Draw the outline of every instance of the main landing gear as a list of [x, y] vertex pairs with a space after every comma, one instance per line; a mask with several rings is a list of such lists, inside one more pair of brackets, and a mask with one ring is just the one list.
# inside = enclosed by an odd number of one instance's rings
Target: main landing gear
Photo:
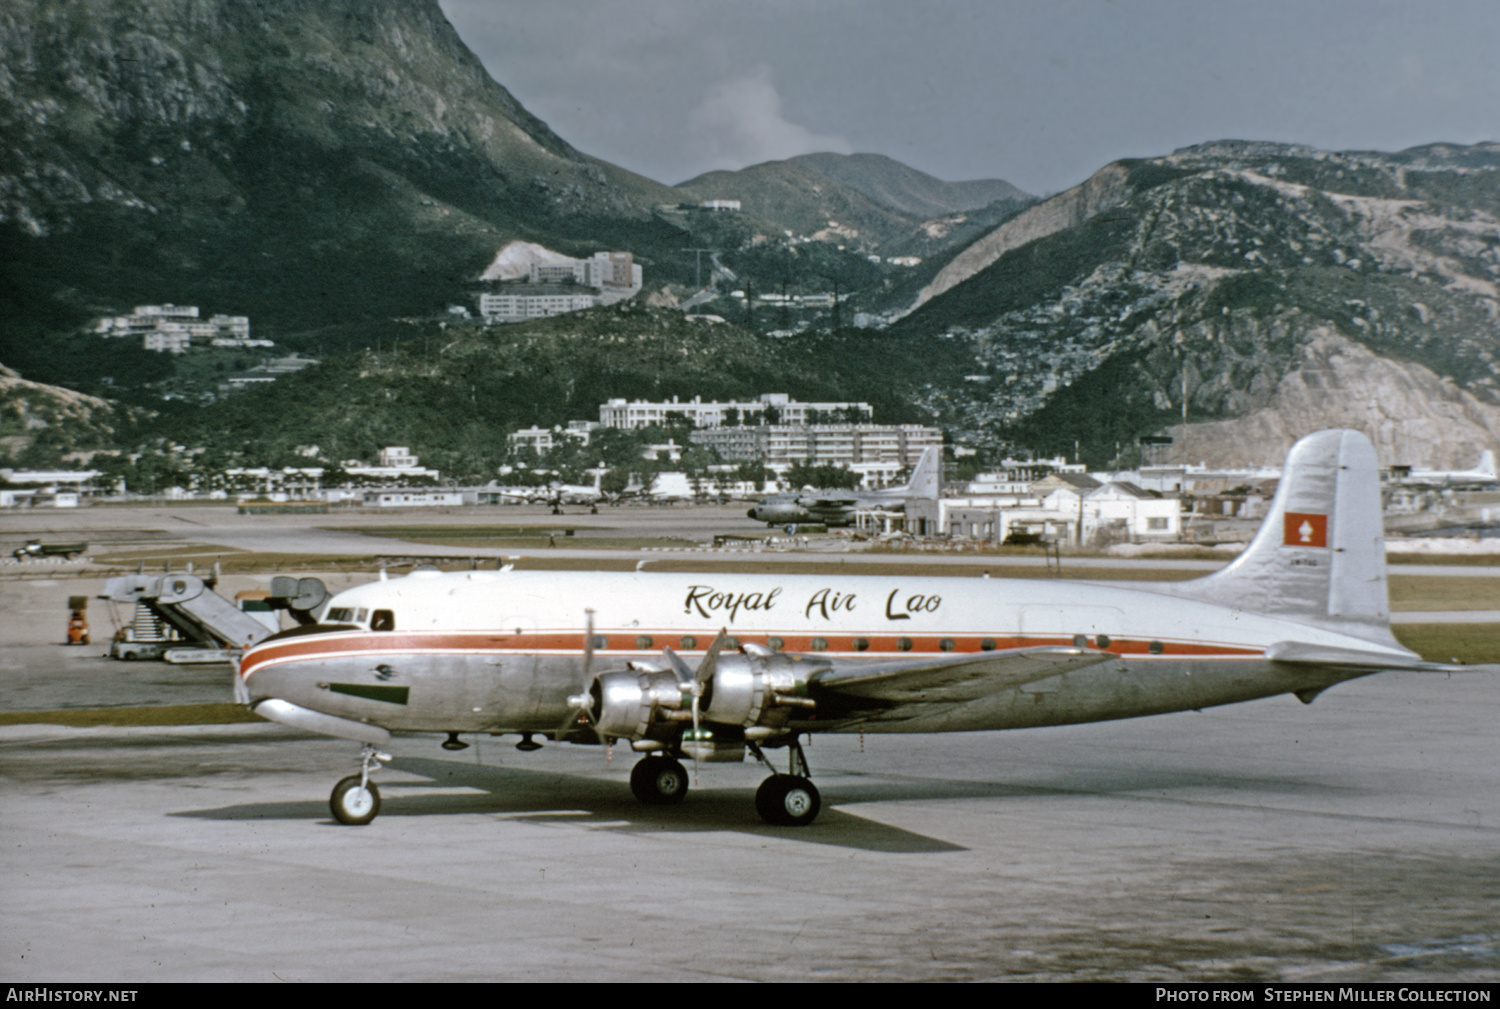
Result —
[[820, 793], [810, 779], [810, 771], [800, 741], [794, 738], [789, 745], [789, 774], [778, 774], [758, 745], [754, 743], [749, 744], [752, 754], [773, 773], [757, 789], [755, 802], [757, 811], [765, 822], [777, 826], [803, 826], [813, 823], [822, 807]]
[[652, 755], [644, 758], [635, 765], [631, 772], [630, 785], [632, 792], [641, 802], [651, 805], [673, 805], [681, 802], [686, 796], [689, 786], [688, 774], [679, 760], [668, 756]]
[[391, 759], [390, 755], [376, 750], [374, 746], [365, 743], [361, 752], [361, 774], [348, 776], [338, 782], [330, 796], [330, 804], [333, 815], [340, 822], [349, 825], [364, 825], [370, 823], [380, 811], [381, 801], [378, 788], [368, 780], [370, 774]]
[[[794, 740], [789, 746], [789, 774], [777, 773], [758, 744], [749, 744], [752, 754], [773, 773], [757, 789], [755, 801], [756, 810], [765, 822], [777, 826], [804, 826], [813, 823], [821, 809], [820, 793], [809, 777], [809, 769], [800, 741]], [[689, 791], [689, 777], [682, 763], [673, 756], [654, 754], [641, 759], [631, 771], [630, 786], [633, 793], [642, 803], [665, 806], [680, 803]]]

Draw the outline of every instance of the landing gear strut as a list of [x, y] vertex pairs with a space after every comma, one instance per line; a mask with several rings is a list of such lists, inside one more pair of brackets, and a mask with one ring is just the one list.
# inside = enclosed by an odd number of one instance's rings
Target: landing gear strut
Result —
[[820, 794], [808, 776], [810, 773], [800, 741], [794, 738], [789, 745], [789, 774], [778, 774], [759, 746], [753, 743], [749, 744], [752, 754], [773, 773], [757, 789], [755, 801], [757, 812], [767, 823], [778, 826], [806, 826], [815, 820], [821, 808]]
[[686, 770], [680, 762], [672, 757], [651, 755], [644, 758], [635, 765], [631, 772], [630, 785], [633, 794], [644, 803], [652, 805], [673, 805], [681, 802], [688, 792], [689, 780]]
[[370, 823], [380, 811], [381, 801], [377, 787], [368, 780], [371, 773], [379, 768], [380, 764], [391, 759], [390, 755], [376, 750], [371, 744], [364, 744], [361, 753], [361, 774], [348, 776], [337, 783], [330, 797], [330, 804], [333, 815], [340, 822], [349, 825], [364, 825]]

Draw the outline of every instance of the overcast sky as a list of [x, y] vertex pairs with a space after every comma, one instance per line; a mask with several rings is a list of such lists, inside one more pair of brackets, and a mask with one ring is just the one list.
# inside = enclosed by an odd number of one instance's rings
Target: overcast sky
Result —
[[1065, 189], [1116, 158], [1157, 155], [1197, 142], [1228, 138], [1300, 142], [1327, 149], [1393, 150], [1438, 141], [1464, 143], [1500, 139], [1500, 0], [1294, 0], [524, 0], [440, 0], [450, 21], [499, 82], [574, 147], [665, 183], [677, 183], [709, 169], [738, 167], [813, 151], [878, 152], [950, 181], [1001, 177], [1036, 195]]

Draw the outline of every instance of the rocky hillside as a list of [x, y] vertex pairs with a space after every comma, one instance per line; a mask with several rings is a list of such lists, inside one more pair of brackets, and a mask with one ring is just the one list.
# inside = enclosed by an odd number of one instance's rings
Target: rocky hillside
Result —
[[[1284, 422], [1260, 430], [1256, 453], [1276, 458], [1301, 432], [1355, 419], [1388, 450], [1387, 462], [1467, 466], [1500, 388], [1500, 145], [1434, 146], [1394, 154], [1325, 152], [1285, 145], [1225, 141], [1182, 150], [1167, 157], [1109, 165], [1081, 186], [1027, 210], [960, 252], [920, 292], [895, 328], [962, 342], [973, 354], [974, 376], [956, 389], [931, 389], [927, 401], [979, 442], [1016, 441], [1048, 452], [1082, 447], [1090, 460], [1102, 464], [1129, 452], [1136, 438], [1179, 420], [1217, 421], [1278, 412]], [[1316, 390], [1333, 346], [1346, 365], [1362, 350], [1385, 365], [1341, 366], [1338, 395], [1308, 393], [1302, 409], [1293, 409], [1294, 389]], [[1456, 413], [1428, 402], [1445, 388], [1468, 397]]]
[[63, 388], [25, 380], [10, 369], [0, 365], [0, 459], [8, 463], [45, 466], [69, 457], [87, 457], [92, 451], [113, 446], [122, 430], [141, 418], [141, 412], [127, 410], [105, 400]]

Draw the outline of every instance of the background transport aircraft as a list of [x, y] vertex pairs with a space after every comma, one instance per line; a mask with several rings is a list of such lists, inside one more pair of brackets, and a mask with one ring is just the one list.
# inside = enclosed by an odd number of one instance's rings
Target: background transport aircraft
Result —
[[907, 498], [937, 499], [940, 491], [941, 467], [940, 449], [931, 447], [924, 451], [906, 484], [870, 491], [818, 491], [810, 489], [770, 496], [747, 511], [747, 516], [772, 526], [793, 525], [799, 523], [821, 523], [831, 526], [845, 526], [854, 523], [855, 511], [876, 509], [901, 510]]
[[[1305, 703], [1341, 681], [1385, 670], [1447, 671], [1400, 646], [1389, 630], [1378, 477], [1374, 448], [1356, 431], [1324, 431], [1294, 445], [1268, 517], [1246, 552], [1224, 569], [1188, 583], [1114, 583], [893, 576], [423, 571], [346, 590], [330, 600], [319, 622], [275, 634], [244, 653], [235, 681], [241, 698], [266, 719], [364, 743], [360, 771], [337, 783], [330, 805], [342, 823], [368, 823], [381, 807], [371, 775], [388, 756], [376, 750], [396, 731], [447, 733], [446, 749], [463, 749], [460, 733], [520, 734], [522, 751], [540, 747], [533, 736], [578, 743], [625, 743], [644, 755], [630, 776], [633, 793], [647, 804], [679, 803], [690, 785], [682, 762], [756, 759], [773, 771], [756, 793], [756, 810], [773, 825], [810, 824], [821, 805], [799, 740], [808, 733], [967, 731], [1078, 723], [1189, 710], [1292, 692]], [[786, 749], [787, 773], [776, 773], [765, 751]]]
[[1487, 449], [1482, 452], [1474, 468], [1469, 470], [1450, 471], [1413, 468], [1402, 472], [1404, 468], [1392, 467], [1392, 475], [1400, 484], [1441, 487], [1480, 487], [1493, 486], [1500, 482], [1493, 451]]

